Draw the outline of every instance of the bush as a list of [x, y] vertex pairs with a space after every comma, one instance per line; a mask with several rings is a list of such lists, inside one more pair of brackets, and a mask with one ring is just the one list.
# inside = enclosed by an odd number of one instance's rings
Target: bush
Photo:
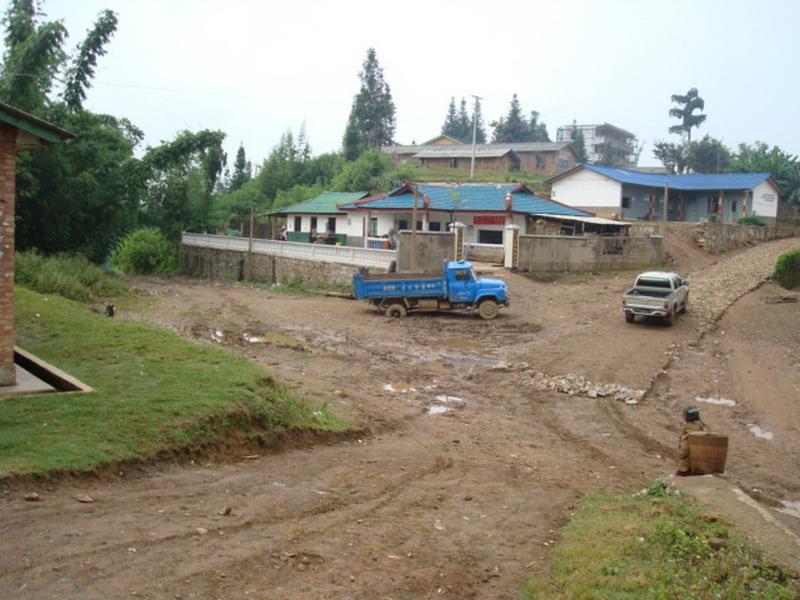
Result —
[[766, 226], [766, 222], [757, 215], [749, 215], [747, 216], [740, 217], [737, 221], [738, 224], [752, 225], [761, 226]]
[[120, 242], [112, 253], [111, 260], [114, 268], [126, 274], [147, 274], [162, 275], [174, 272], [177, 268], [177, 249], [158, 228], [143, 228], [129, 234]]
[[781, 255], [777, 261], [775, 270], [772, 277], [785, 288], [790, 289], [800, 286], [800, 248]]
[[32, 250], [16, 254], [15, 281], [19, 284], [44, 294], [57, 294], [73, 300], [88, 302], [98, 297], [107, 297], [120, 295], [127, 292], [127, 284], [109, 276], [105, 271], [82, 256], [58, 255], [47, 257]]

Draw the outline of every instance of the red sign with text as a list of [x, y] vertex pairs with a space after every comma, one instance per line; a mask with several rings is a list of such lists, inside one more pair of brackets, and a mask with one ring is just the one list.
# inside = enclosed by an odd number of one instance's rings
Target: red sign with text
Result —
[[505, 221], [505, 216], [501, 215], [477, 215], [479, 216], [474, 216], [473, 221], [474, 225], [504, 225]]

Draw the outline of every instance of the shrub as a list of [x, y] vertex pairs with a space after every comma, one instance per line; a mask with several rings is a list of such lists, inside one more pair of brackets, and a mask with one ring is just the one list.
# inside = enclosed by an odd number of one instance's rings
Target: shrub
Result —
[[790, 289], [800, 286], [800, 249], [796, 249], [782, 255], [778, 258], [773, 276], [773, 278], [785, 288]]
[[747, 216], [740, 217], [737, 221], [738, 224], [752, 225], [761, 226], [766, 226], [766, 222], [757, 215], [749, 215]]
[[162, 275], [170, 273], [177, 269], [177, 249], [158, 228], [143, 228], [129, 234], [120, 242], [112, 253], [111, 260], [115, 269], [127, 274], [149, 274]]
[[98, 297], [108, 297], [124, 294], [127, 290], [127, 284], [111, 277], [101, 268], [82, 256], [58, 255], [47, 257], [32, 250], [16, 254], [15, 281], [20, 284], [44, 294], [57, 294], [73, 300], [88, 302]]

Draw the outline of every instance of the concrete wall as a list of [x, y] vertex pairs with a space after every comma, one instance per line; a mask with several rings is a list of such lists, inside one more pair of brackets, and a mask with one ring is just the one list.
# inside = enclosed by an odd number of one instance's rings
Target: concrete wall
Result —
[[[348, 285], [352, 282], [352, 276], [357, 270], [357, 266], [308, 260], [253, 253], [252, 280], [268, 283], [277, 283], [297, 278], [304, 280], [313, 286]], [[180, 252], [180, 262], [181, 272], [191, 276], [219, 280], [242, 280], [246, 273], [246, 252], [197, 247], [193, 246], [181, 245]], [[378, 272], [382, 269], [371, 267], [371, 271]]]
[[653, 267], [664, 262], [663, 237], [607, 237], [585, 236], [547, 236], [521, 235], [520, 240], [519, 259], [518, 268], [523, 271], [538, 272], [591, 271], [639, 269]]
[[[417, 232], [416, 239], [417, 255], [417, 265], [413, 272], [432, 273], [441, 273], [443, 260], [454, 260], [454, 234], [450, 233], [428, 232]], [[412, 231], [401, 231], [398, 236], [397, 261], [397, 272], [411, 272]]]
[[551, 189], [553, 199], [571, 206], [592, 210], [599, 209], [609, 210], [619, 213], [621, 205], [621, 184], [604, 176], [584, 168], [553, 182]]
[[766, 180], [753, 189], [752, 199], [750, 212], [759, 216], [776, 218], [778, 210], [778, 196], [777, 192], [773, 186]]
[[716, 254], [769, 240], [800, 236], [800, 225], [779, 222], [763, 226], [733, 224], [707, 223], [699, 225], [695, 235], [696, 241], [704, 250]]

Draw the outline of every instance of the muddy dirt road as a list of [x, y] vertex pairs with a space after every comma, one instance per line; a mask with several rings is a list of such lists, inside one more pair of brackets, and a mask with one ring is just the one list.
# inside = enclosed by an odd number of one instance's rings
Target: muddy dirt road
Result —
[[[549, 550], [582, 494], [595, 489], [630, 490], [674, 469], [672, 455], [679, 426], [679, 408], [695, 397], [736, 399], [737, 405], [699, 404], [709, 424], [732, 435], [731, 477], [772, 509], [788, 526], [800, 531], [790, 503], [800, 499], [797, 403], [787, 397], [799, 388], [800, 304], [765, 304], [772, 287], [748, 294], [732, 306], [717, 328], [699, 340], [699, 330], [737, 284], [742, 294], [759, 283], [778, 255], [798, 242], [786, 240], [759, 246], [692, 273], [692, 310], [672, 328], [656, 323], [624, 324], [618, 303], [634, 274], [575, 277], [548, 284], [509, 274], [513, 305], [491, 323], [469, 316], [416, 316], [390, 322], [363, 304], [336, 298], [299, 298], [261, 289], [184, 279], [138, 281], [152, 298], [135, 313], [121, 316], [158, 323], [204, 343], [221, 343], [263, 365], [298, 393], [331, 406], [370, 432], [359, 439], [268, 454], [252, 459], [164, 467], [148, 476], [43, 488], [41, 503], [24, 503], [17, 489], [0, 497], [0, 588], [7, 597], [144, 598], [326, 598], [331, 599], [514, 598], [531, 572], [547, 563]], [[534, 391], [528, 384], [538, 371], [550, 375], [576, 374], [595, 381], [653, 390], [634, 407], [612, 399]], [[86, 492], [97, 502], [80, 504], [72, 496]], [[751, 430], [756, 425], [773, 438], [756, 437]], [[752, 318], [766, 306], [769, 319]]]

